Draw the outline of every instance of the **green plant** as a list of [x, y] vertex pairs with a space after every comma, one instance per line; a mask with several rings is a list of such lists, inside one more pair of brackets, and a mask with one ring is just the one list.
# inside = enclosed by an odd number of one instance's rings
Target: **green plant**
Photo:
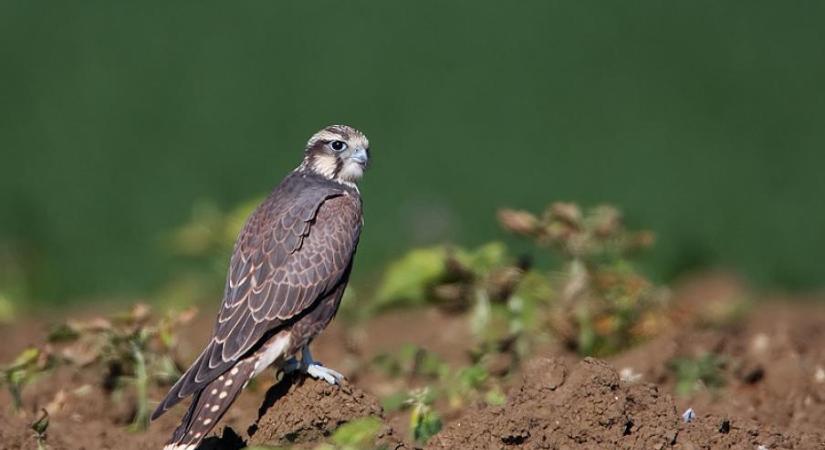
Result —
[[666, 310], [667, 292], [658, 288], [636, 271], [631, 260], [637, 253], [653, 244], [654, 236], [650, 231], [633, 231], [626, 229], [619, 210], [610, 206], [599, 206], [583, 212], [578, 205], [567, 203], [553, 203], [538, 217], [528, 212], [505, 209], [498, 212], [499, 221], [505, 229], [534, 241], [538, 246], [549, 249], [561, 256], [565, 263], [564, 271], [557, 283], [559, 288], [549, 311], [549, 324], [554, 333], [582, 355], [607, 355], [626, 348], [641, 340], [657, 333], [668, 325]]
[[515, 285], [518, 273], [509, 273], [510, 276], [491, 277], [492, 273], [509, 265], [505, 246], [499, 242], [492, 242], [471, 250], [453, 246], [436, 246], [412, 250], [390, 265], [382, 278], [371, 306], [375, 312], [391, 308], [430, 303], [452, 311], [463, 311], [472, 306], [476, 299], [476, 288], [494, 289], [501, 292], [496, 293], [495, 297], [506, 295], [505, 291]]
[[669, 369], [674, 373], [676, 380], [676, 394], [684, 396], [689, 395], [703, 386], [710, 388], [717, 388], [724, 385], [724, 378], [722, 373], [725, 363], [724, 359], [720, 356], [712, 353], [705, 353], [695, 358], [683, 357], [675, 358], [670, 361], [668, 365]]
[[372, 417], [364, 417], [345, 424], [336, 429], [331, 438], [332, 449], [337, 450], [369, 450], [376, 448], [376, 438], [382, 427], [382, 423], [378, 418]]
[[512, 354], [515, 362], [527, 353], [532, 342], [541, 336], [540, 323], [536, 317], [542, 303], [549, 300], [551, 289], [547, 278], [529, 270], [529, 264], [524, 260], [517, 260], [509, 256], [506, 247], [501, 242], [492, 242], [470, 250], [452, 246], [438, 246], [414, 250], [390, 265], [383, 278], [371, 307], [374, 312], [401, 306], [431, 304], [453, 313], [466, 313], [475, 338], [475, 351], [478, 360], [488, 353], [504, 352]]
[[49, 424], [49, 415], [46, 409], [42, 409], [37, 419], [31, 424], [31, 429], [35, 432], [34, 436], [37, 444], [37, 450], [46, 450], [47, 431]]
[[442, 422], [438, 413], [431, 407], [435, 399], [430, 388], [424, 388], [413, 391], [408, 402], [411, 406], [410, 423], [410, 428], [413, 440], [418, 443], [423, 445], [434, 435], [440, 431], [442, 427]]
[[0, 369], [0, 379], [9, 391], [12, 398], [12, 405], [15, 411], [19, 411], [22, 406], [22, 391], [24, 387], [50, 368], [53, 364], [53, 360], [47, 352], [34, 347], [30, 347], [22, 351], [11, 363]]
[[484, 365], [480, 363], [453, 369], [435, 354], [419, 347], [408, 345], [403, 347], [396, 355], [380, 355], [372, 363], [391, 377], [399, 377], [428, 383], [426, 387], [400, 391], [382, 398], [382, 406], [386, 411], [410, 410], [411, 429], [414, 439], [428, 439], [435, 428], [440, 425], [440, 412], [461, 410], [469, 404], [480, 401], [493, 405], [500, 405], [505, 401], [499, 380], [492, 377]]

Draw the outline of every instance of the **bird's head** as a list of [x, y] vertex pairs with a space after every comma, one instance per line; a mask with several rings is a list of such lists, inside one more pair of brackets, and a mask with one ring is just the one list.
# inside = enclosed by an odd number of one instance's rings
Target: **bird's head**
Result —
[[349, 183], [357, 182], [361, 177], [368, 164], [369, 156], [369, 141], [363, 133], [351, 127], [344, 125], [331, 125], [314, 134], [307, 143], [304, 160], [301, 166], [304, 170], [310, 170], [329, 179]]

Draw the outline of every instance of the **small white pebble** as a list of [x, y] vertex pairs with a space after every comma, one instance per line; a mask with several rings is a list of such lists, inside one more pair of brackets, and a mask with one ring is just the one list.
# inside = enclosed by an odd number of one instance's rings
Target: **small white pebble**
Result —
[[219, 408], [219, 405], [214, 405], [211, 409], [210, 411], [213, 412], [217, 412]]
[[222, 391], [219, 396], [219, 399], [223, 399], [227, 397], [228, 394], [227, 391]]
[[814, 380], [818, 383], [822, 383], [825, 382], [825, 368], [824, 370], [822, 366], [817, 366], [816, 369], [814, 376]]
[[239, 369], [236, 367], [232, 369], [230, 373], [232, 375], [236, 375], [238, 373]]
[[230, 379], [226, 381], [225, 384], [226, 387], [231, 386], [233, 383], [233, 381], [234, 380]]
[[695, 419], [696, 415], [693, 409], [689, 408], [682, 414], [682, 418], [685, 423], [690, 423]]
[[642, 374], [634, 371], [634, 369], [630, 367], [625, 367], [620, 370], [620, 377], [622, 381], [629, 383], [634, 383], [638, 381], [642, 378]]
[[203, 425], [209, 425], [212, 421], [212, 419], [207, 419], [203, 420]]
[[760, 353], [768, 349], [770, 342], [770, 338], [767, 334], [763, 333], [758, 333], [753, 339], [752, 344], [752, 348], [755, 352]]

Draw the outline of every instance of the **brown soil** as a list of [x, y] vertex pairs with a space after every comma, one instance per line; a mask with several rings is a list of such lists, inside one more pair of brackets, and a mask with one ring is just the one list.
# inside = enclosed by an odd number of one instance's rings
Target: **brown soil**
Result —
[[[260, 445], [279, 446], [299, 444], [316, 444], [328, 437], [341, 425], [356, 419], [369, 416], [383, 417], [383, 412], [376, 398], [355, 387], [345, 380], [341, 386], [332, 386], [323, 381], [298, 376], [288, 378], [270, 388], [259, 412], [259, 419], [249, 429], [248, 445]], [[401, 443], [387, 426], [382, 432], [380, 438], [387, 445], [397, 449]]]
[[615, 370], [602, 361], [587, 358], [571, 369], [558, 359], [539, 359], [532, 362], [525, 370], [523, 385], [512, 391], [506, 404], [499, 407], [480, 408], [469, 412], [451, 424], [431, 441], [427, 448], [433, 449], [452, 448], [560, 448], [575, 446], [598, 448], [663, 448], [674, 440], [678, 424], [675, 406], [668, 396], [660, 394], [655, 386], [623, 386]]
[[[631, 350], [603, 361], [579, 358], [559, 345], [548, 345], [505, 385], [510, 387], [506, 405], [498, 407], [472, 406], [444, 413], [445, 428], [429, 442], [428, 448], [490, 448], [494, 449], [571, 448], [640, 448], [714, 449], [718, 448], [825, 449], [825, 305], [786, 298], [765, 300], [734, 325], [707, 327], [692, 321], [675, 321], [681, 327]], [[310, 449], [342, 423], [366, 414], [385, 419], [382, 441], [395, 449], [407, 435], [408, 413], [382, 414], [377, 399], [422, 380], [391, 379], [367, 364], [379, 353], [394, 351], [409, 342], [435, 352], [455, 367], [469, 363], [470, 336], [466, 318], [433, 309], [387, 313], [354, 328], [337, 321], [313, 344], [316, 358], [346, 374], [350, 382], [338, 389], [317, 381], [289, 377], [276, 385], [272, 374], [267, 374], [247, 388], [201, 449], [238, 449], [247, 444], [297, 444]], [[134, 400], [127, 395], [114, 397], [102, 389], [101, 371], [88, 368], [77, 372], [62, 368], [23, 389], [24, 411], [19, 415], [11, 413], [9, 393], [0, 390], [0, 449], [35, 449], [30, 423], [41, 408], [48, 408], [51, 417], [47, 443], [51, 449], [159, 449], [174, 429], [186, 405], [177, 407], [152, 424], [148, 432], [129, 432], [126, 425], [134, 413]], [[698, 386], [688, 397], [675, 395], [676, 379], [668, 364], [675, 357], [693, 357], [709, 352], [721, 355], [723, 387]], [[739, 283], [727, 277], [708, 277], [675, 287], [675, 297], [686, 309], [706, 307], [746, 293]], [[43, 343], [49, 320], [34, 318], [0, 326], [0, 361], [9, 361], [25, 346]], [[195, 324], [190, 326], [180, 345], [181, 361], [191, 361], [207, 338], [213, 313], [206, 308]], [[696, 411], [697, 419], [686, 425], [679, 415], [690, 406]], [[156, 387], [149, 396], [157, 402], [166, 391]], [[690, 311], [685, 317], [701, 316]]]
[[[134, 399], [113, 397], [81, 376], [61, 369], [50, 375], [47, 383], [42, 380], [29, 388], [24, 398], [25, 410], [18, 414], [12, 414], [8, 407], [10, 399], [5, 392], [1, 397], [3, 401], [0, 411], [0, 449], [34, 449], [35, 441], [30, 426], [40, 408], [48, 409], [50, 417], [47, 441], [51, 450], [134, 449], [161, 448], [174, 429], [180, 419], [177, 408], [151, 424], [148, 432], [130, 433], [127, 428], [135, 409]], [[382, 417], [383, 412], [376, 398], [345, 382], [339, 387], [301, 376], [290, 376], [272, 385], [265, 394], [258, 386], [251, 386], [231, 409], [213, 436], [204, 441], [201, 450], [237, 450], [249, 445], [276, 445], [316, 443], [327, 437], [340, 425], [357, 418], [368, 416]], [[401, 442], [388, 426], [381, 433], [381, 442], [392, 448], [399, 448]], [[164, 393], [159, 390], [152, 397], [158, 398]], [[266, 400], [260, 404], [261, 396]]]
[[575, 448], [668, 449], [765, 448], [812, 449], [824, 442], [825, 433], [785, 432], [771, 426], [761, 426], [747, 419], [709, 415], [702, 416], [690, 423], [682, 423], [671, 395], [663, 394], [657, 386], [649, 383], [625, 383], [613, 367], [602, 361], [587, 357], [572, 368], [558, 359], [541, 358], [531, 362], [525, 370], [522, 384], [511, 392], [506, 405], [499, 407], [483, 407], [472, 410], [454, 422], [430, 441], [427, 449], [554, 449]]

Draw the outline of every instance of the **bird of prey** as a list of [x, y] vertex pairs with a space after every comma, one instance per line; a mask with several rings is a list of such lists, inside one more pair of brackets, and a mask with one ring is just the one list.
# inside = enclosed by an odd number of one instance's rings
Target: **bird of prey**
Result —
[[249, 381], [270, 366], [289, 372], [299, 370], [335, 385], [343, 378], [341, 374], [314, 361], [308, 347], [310, 343], [335, 316], [348, 281], [362, 225], [362, 202], [356, 183], [366, 169], [369, 157], [369, 143], [365, 135], [350, 126], [334, 125], [321, 130], [308, 139], [302, 163], [282, 181], [248, 218], [237, 238], [230, 261], [222, 304], [211, 339], [197, 359], [175, 384], [151, 416], [153, 420], [191, 394], [192, 402], [164, 450], [194, 450], [220, 419]]

